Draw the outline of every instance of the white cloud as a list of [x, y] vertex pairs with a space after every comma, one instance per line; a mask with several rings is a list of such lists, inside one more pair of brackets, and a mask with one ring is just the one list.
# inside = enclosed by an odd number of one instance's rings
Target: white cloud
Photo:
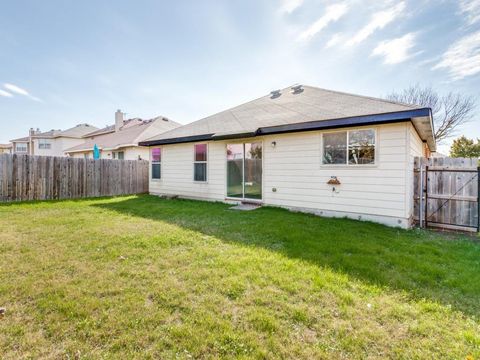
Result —
[[480, 0], [461, 0], [459, 3], [460, 11], [461, 15], [466, 17], [466, 18], [468, 25], [472, 25], [480, 21]]
[[38, 102], [42, 102], [42, 100], [36, 97], [31, 95], [28, 91], [16, 85], [8, 83], [6, 83], [5, 82], [4, 87], [12, 93], [22, 95], [27, 97], [33, 100]]
[[480, 31], [465, 36], [460, 39], [449, 47], [447, 51], [443, 54], [442, 59], [438, 64], [433, 67], [433, 69], [440, 69], [444, 68], [448, 70], [452, 79], [457, 80], [480, 73]]
[[343, 38], [342, 34], [338, 33], [332, 36], [325, 46], [325, 48], [330, 48], [338, 44]]
[[377, 30], [384, 28], [388, 24], [395, 20], [404, 11], [405, 7], [405, 2], [401, 2], [391, 8], [374, 13], [371, 18], [369, 23], [361, 29], [350, 39], [346, 43], [347, 46], [352, 46], [357, 44], [363, 41], [373, 34]]
[[0, 96], [7, 97], [13, 97], [13, 95], [8, 92], [4, 90], [1, 90], [0, 88]]
[[14, 93], [22, 95], [29, 96], [29, 93], [24, 89], [17, 86], [13, 84], [5, 83], [4, 86], [7, 90], [9, 90]]
[[284, 0], [281, 9], [281, 11], [289, 14], [291, 13], [298, 8], [303, 4], [303, 0]]
[[321, 17], [307, 29], [299, 35], [298, 40], [302, 41], [306, 41], [310, 40], [317, 34], [330, 24], [328, 23], [334, 22], [341, 18], [348, 10], [348, 6], [344, 3], [341, 3], [328, 6], [324, 15]]
[[371, 55], [374, 56], [384, 56], [384, 64], [397, 64], [402, 62], [408, 59], [414, 55], [409, 53], [409, 50], [415, 46], [415, 40], [416, 36], [415, 33], [407, 33], [407, 34], [399, 38], [384, 41], [380, 42], [376, 48], [373, 51]]

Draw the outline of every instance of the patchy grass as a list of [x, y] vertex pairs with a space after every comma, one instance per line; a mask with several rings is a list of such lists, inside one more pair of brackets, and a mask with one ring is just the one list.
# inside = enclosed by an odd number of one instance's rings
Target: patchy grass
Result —
[[432, 232], [391, 229], [379, 225], [340, 219], [327, 219], [266, 207], [252, 212], [233, 212], [224, 204], [177, 200], [163, 200], [150, 196], [106, 199], [0, 205], [0, 307], [7, 307], [7, 313], [0, 320], [0, 357], [5, 359], [36, 358], [374, 358], [480, 358], [480, 244], [466, 237], [446, 237]]

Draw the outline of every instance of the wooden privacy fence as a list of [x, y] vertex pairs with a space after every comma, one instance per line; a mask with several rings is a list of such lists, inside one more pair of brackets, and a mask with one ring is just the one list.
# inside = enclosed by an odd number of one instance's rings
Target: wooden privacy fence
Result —
[[479, 179], [480, 171], [478, 164], [478, 159], [462, 158], [428, 158], [416, 157], [414, 164], [414, 215], [416, 223], [422, 227], [438, 227], [448, 229], [467, 231], [479, 231], [480, 222], [479, 217], [479, 191], [480, 183]]
[[149, 169], [148, 161], [110, 160], [103, 159], [99, 160], [40, 156], [0, 154], [0, 202], [35, 200], [66, 199], [135, 194], [148, 192]]

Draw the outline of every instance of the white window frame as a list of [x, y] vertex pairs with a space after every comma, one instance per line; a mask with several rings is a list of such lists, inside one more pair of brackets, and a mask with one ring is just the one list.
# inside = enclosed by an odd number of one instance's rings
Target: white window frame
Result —
[[[259, 138], [252, 138], [242, 139], [238, 140], [232, 139], [232, 142], [226, 142], [224, 149], [225, 159], [224, 163], [225, 179], [224, 185], [225, 199], [235, 201], [245, 201], [262, 204], [265, 198], [265, 157], [266, 145], [270, 141], [265, 141], [263, 137]], [[262, 145], [262, 199], [243, 198], [229, 197], [228, 194], [228, 186], [226, 178], [228, 170], [227, 149], [227, 145], [239, 144], [243, 146], [248, 143], [261, 143]], [[245, 155], [244, 153], [243, 156], [242, 168], [244, 167]], [[244, 188], [243, 191], [244, 194]]]
[[[209, 147], [208, 143], [204, 142], [200, 143], [198, 143], [194, 144], [193, 149], [193, 172], [192, 174], [193, 182], [196, 183], [202, 184], [207, 183], [209, 178], [208, 173]], [[205, 170], [206, 175], [206, 179], [204, 180], [195, 180], [195, 164], [202, 164], [202, 163], [206, 164], [206, 172]], [[206, 145], [206, 160], [204, 161], [196, 161], [195, 157], [196, 153], [195, 148], [198, 145]]]
[[26, 143], [15, 143], [15, 152], [24, 153], [28, 152], [28, 144]]
[[[150, 180], [153, 181], [160, 181], [163, 179], [162, 164], [162, 160], [164, 153], [164, 148], [162, 147], [152, 147], [150, 153], [150, 160], [151, 158], [150, 165]], [[160, 165], [160, 178], [153, 178], [153, 165], [156, 164]], [[156, 149], [160, 149], [160, 161], [153, 161], [153, 150]]]
[[[356, 128], [342, 129], [330, 131], [322, 132], [320, 144], [321, 148], [320, 155], [321, 153], [320, 164], [323, 167], [363, 167], [361, 168], [370, 167], [374, 167], [378, 166], [378, 144], [377, 127], [368, 127], [366, 128]], [[349, 133], [353, 131], [361, 131], [363, 130], [373, 130], [374, 134], [374, 162], [370, 164], [349, 164]], [[324, 163], [324, 135], [334, 133], [340, 133], [342, 132], [346, 132], [346, 163], [338, 164], [328, 164]]]
[[122, 151], [116, 151], [112, 152], [112, 158], [115, 159], [120, 160], [118, 157], [119, 152], [120, 153], [123, 153], [123, 157], [124, 157], [122, 160], [126, 159], [125, 158], [125, 152], [126, 151], [120, 150]]
[[51, 141], [48, 139], [39, 138], [38, 141], [38, 149], [43, 150], [50, 150], [52, 145]]

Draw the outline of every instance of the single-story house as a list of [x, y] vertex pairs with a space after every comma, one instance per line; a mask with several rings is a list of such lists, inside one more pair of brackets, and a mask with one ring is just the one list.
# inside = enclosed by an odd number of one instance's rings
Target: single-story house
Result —
[[431, 109], [407, 105], [386, 100], [311, 87], [299, 85], [272, 92], [268, 95], [161, 134], [140, 143], [151, 148], [150, 193], [161, 195], [176, 195], [180, 197], [237, 203], [244, 202], [276, 206], [328, 216], [368, 220], [405, 228], [411, 227], [413, 216], [413, 162], [415, 156], [426, 156], [435, 146]]
[[95, 144], [100, 151], [100, 158], [104, 159], [135, 160], [141, 159], [145, 160], [149, 160], [149, 149], [138, 145], [139, 142], [148, 138], [156, 134], [162, 133], [180, 126], [181, 125], [165, 117], [161, 116], [152, 119], [146, 120], [135, 118], [124, 120], [124, 114], [118, 109], [115, 114], [115, 124], [108, 126], [85, 135], [82, 143], [70, 148], [65, 151], [69, 156], [77, 158], [93, 158], [93, 151]]

